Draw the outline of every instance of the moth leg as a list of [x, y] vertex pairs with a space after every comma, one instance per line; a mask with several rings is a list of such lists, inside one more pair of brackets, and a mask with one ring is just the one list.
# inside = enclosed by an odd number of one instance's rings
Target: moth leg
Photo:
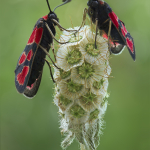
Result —
[[61, 31], [66, 30], [64, 31], [73, 32], [78, 30], [68, 30], [62, 27], [59, 23], [59, 22], [54, 19], [51, 20], [55, 23], [56, 23], [56, 24]]
[[50, 74], [53, 81], [55, 84], [55, 80], [54, 80], [51, 67], [48, 61], [45, 59], [46, 62], [49, 67], [50, 71]]
[[98, 27], [98, 19], [96, 17], [96, 27], [95, 40], [95, 49], [97, 49], [96, 41], [98, 29], [97, 25]]
[[96, 9], [97, 10], [96, 13], [96, 19], [95, 20], [96, 24], [95, 22], [96, 27], [95, 40], [95, 49], [97, 49], [96, 41], [97, 37], [98, 27], [98, 10]]
[[105, 20], [101, 25], [103, 25], [109, 21], [110, 19], [109, 18]]
[[52, 47], [52, 51], [54, 56], [55, 62], [56, 60], [56, 56], [54, 50], [54, 42], [52, 42], [52, 46], [50, 47]]
[[73, 34], [75, 35], [78, 31], [79, 33], [79, 31], [82, 27], [83, 26], [85, 25], [86, 15], [88, 11], [86, 7], [84, 10], [83, 17], [81, 25], [78, 30]]
[[59, 42], [55, 37], [52, 32], [47, 23], [45, 23], [46, 26], [50, 34], [55, 41], [61, 44], [65, 44], [69, 42], [70, 41], [66, 42]]
[[110, 45], [110, 42], [109, 42], [111, 30], [112, 21], [110, 19], [109, 24], [108, 37], [108, 47], [109, 51], [111, 47]]
[[54, 66], [58, 69], [60, 69], [60, 68], [56, 66], [54, 62], [50, 56], [50, 55], [45, 48], [44, 48], [40, 45], [39, 44], [40, 47], [46, 54], [50, 59]]

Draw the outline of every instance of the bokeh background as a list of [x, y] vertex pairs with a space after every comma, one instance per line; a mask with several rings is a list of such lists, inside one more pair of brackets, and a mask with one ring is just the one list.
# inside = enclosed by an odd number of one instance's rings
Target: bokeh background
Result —
[[[0, 125], [1, 129], [0, 134], [0, 146], [1, 150], [61, 150], [60, 144], [61, 140], [61, 134], [59, 128], [58, 108], [53, 103], [54, 86], [50, 78], [48, 65], [44, 66], [43, 78], [37, 95], [32, 99], [28, 99], [21, 94], [17, 93], [14, 82], [14, 72], [18, 58], [24, 49], [36, 21], [41, 17], [48, 14], [48, 8], [45, 0], [0, 0], [0, 103], [1, 120]], [[108, 91], [110, 94], [108, 108], [104, 119], [106, 123], [98, 150], [150, 150], [150, 0], [106, 0], [113, 10], [123, 22], [125, 22], [127, 29], [134, 38], [136, 50], [136, 62], [133, 61], [126, 47], [122, 54], [117, 56], [112, 55], [110, 61], [112, 69], [112, 74], [113, 78], [110, 78]], [[72, 0], [72, 2], [57, 9], [56, 12], [63, 27], [67, 28], [72, 26], [79, 26], [82, 20], [83, 9], [87, 6], [87, 0]], [[49, 0], [52, 9], [56, 6], [61, 3], [61, 0]], [[78, 150], [80, 145], [75, 141], [67, 150]]]

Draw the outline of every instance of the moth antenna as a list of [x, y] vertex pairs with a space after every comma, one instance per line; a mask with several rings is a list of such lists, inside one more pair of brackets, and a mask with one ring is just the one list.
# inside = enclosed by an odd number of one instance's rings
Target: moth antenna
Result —
[[109, 42], [111, 30], [112, 22], [110, 19], [109, 24], [108, 37], [108, 48], [110, 51], [110, 42]]
[[50, 6], [50, 5], [48, 1], [49, 0], [46, 0], [48, 7], [50, 11], [50, 14], [52, 12]]
[[63, 3], [55, 7], [53, 11], [53, 13], [56, 9], [57, 8], [65, 4], [66, 4], [72, 0], [61, 0], [65, 3]]

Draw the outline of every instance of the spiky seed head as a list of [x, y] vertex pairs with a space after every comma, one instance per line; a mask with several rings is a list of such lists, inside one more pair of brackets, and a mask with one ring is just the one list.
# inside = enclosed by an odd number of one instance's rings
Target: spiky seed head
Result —
[[[59, 112], [62, 118], [60, 122], [61, 122], [61, 131], [66, 137], [62, 142], [61, 146], [65, 149], [72, 143], [75, 138], [81, 143], [85, 149], [90, 150], [95, 150], [99, 144], [100, 135], [101, 131], [101, 127], [103, 123], [102, 119], [105, 112], [107, 108], [107, 100], [109, 95], [107, 93], [108, 83], [108, 79], [111, 72], [111, 69], [109, 65], [109, 55], [108, 44], [106, 40], [102, 37], [98, 35], [97, 38], [97, 48], [95, 48], [95, 33], [91, 32], [91, 27], [85, 26], [75, 35], [71, 33], [64, 31], [60, 38], [60, 42], [65, 42], [69, 41], [69, 43], [60, 46], [57, 52], [56, 56], [57, 62], [56, 61], [57, 66], [62, 69], [54, 69], [54, 78], [56, 82], [56, 93], [54, 99], [55, 104], [59, 107]], [[78, 29], [78, 26], [73, 29]]]

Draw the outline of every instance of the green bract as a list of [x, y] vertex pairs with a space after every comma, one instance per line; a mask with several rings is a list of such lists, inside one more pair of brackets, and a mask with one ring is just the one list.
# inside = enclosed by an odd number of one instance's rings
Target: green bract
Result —
[[75, 83], [71, 80], [68, 80], [67, 83], [67, 87], [70, 92], [75, 93], [81, 90], [83, 86], [83, 85]]
[[103, 102], [102, 100], [101, 106], [103, 106], [108, 100], [108, 96], [109, 98], [108, 94], [103, 98]]
[[67, 71], [66, 73], [63, 69], [58, 70], [60, 71], [60, 75], [62, 79], [64, 79], [71, 75], [71, 71]]
[[99, 110], [97, 109], [94, 110], [94, 111], [90, 113], [90, 115], [89, 119], [92, 120], [97, 119], [99, 114]]
[[86, 105], [90, 105], [95, 101], [97, 100], [97, 96], [94, 94], [90, 92], [87, 93], [87, 94], [81, 97], [81, 101]]
[[104, 82], [104, 80], [102, 79], [98, 82], [99, 81], [94, 81], [93, 83], [93, 87], [96, 89], [100, 89]]
[[72, 101], [66, 98], [62, 95], [60, 95], [59, 98], [61, 103], [66, 106], [72, 102]]
[[71, 115], [72, 115], [76, 118], [80, 118], [84, 116], [85, 112], [81, 106], [77, 105], [73, 105], [70, 109], [70, 111]]
[[100, 52], [100, 51], [101, 50], [95, 49], [95, 44], [91, 43], [87, 43], [89, 44], [86, 44], [85, 51], [86, 49], [87, 53], [93, 56], [98, 56]]
[[93, 66], [90, 64], [86, 62], [81, 65], [82, 66], [77, 67], [77, 71], [80, 77], [80, 78], [87, 79], [93, 75], [94, 71]]
[[71, 64], [72, 65], [80, 62], [82, 55], [78, 48], [76, 48], [74, 49], [69, 52], [68, 53], [66, 57], [67, 63]]

